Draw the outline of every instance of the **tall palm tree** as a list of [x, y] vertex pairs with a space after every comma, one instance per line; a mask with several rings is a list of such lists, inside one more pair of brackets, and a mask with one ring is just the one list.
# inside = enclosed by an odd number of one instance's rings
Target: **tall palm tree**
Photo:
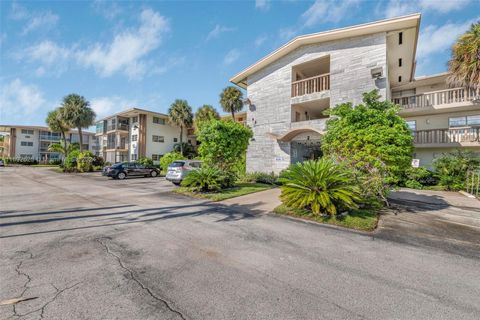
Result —
[[449, 70], [451, 74], [447, 79], [448, 84], [451, 86], [465, 86], [473, 88], [478, 88], [480, 85], [480, 21], [472, 24], [470, 28], [467, 32], [460, 36], [456, 43], [452, 47], [452, 56], [448, 64]]
[[66, 135], [66, 134], [70, 129], [70, 128], [65, 121], [62, 116], [61, 108], [57, 108], [54, 110], [49, 112], [46, 119], [46, 123], [50, 130], [54, 132], [59, 132], [61, 135], [63, 142], [63, 149], [65, 150], [64, 155], [67, 156], [68, 154]]
[[67, 145], [66, 143], [62, 144], [63, 143], [53, 143], [48, 146], [48, 151], [50, 152], [54, 152], [62, 154], [65, 156], [66, 156], [71, 152], [79, 149], [79, 144], [77, 143], [72, 143]]
[[171, 105], [168, 111], [169, 121], [172, 124], [180, 127], [180, 147], [182, 155], [184, 154], [183, 141], [183, 129], [186, 128], [191, 127], [193, 123], [193, 117], [192, 108], [189, 106], [187, 101], [185, 100], [176, 99]]
[[83, 150], [83, 140], [82, 129], [91, 126], [95, 123], [95, 119], [96, 115], [94, 111], [89, 107], [90, 103], [82, 96], [75, 94], [69, 94], [63, 98], [62, 107], [61, 109], [63, 118], [68, 125], [73, 128], [74, 127], [78, 129], [79, 138], [80, 144], [80, 152], [84, 151]]
[[201, 125], [206, 122], [213, 119], [220, 119], [219, 113], [217, 111], [213, 106], [209, 105], [204, 105], [198, 109], [195, 114], [194, 121], [195, 126], [197, 130], [198, 130]]
[[220, 95], [220, 102], [222, 109], [226, 112], [230, 112], [232, 115], [232, 120], [235, 121], [235, 112], [241, 111], [243, 107], [243, 94], [237, 87], [229, 86], [224, 89]]

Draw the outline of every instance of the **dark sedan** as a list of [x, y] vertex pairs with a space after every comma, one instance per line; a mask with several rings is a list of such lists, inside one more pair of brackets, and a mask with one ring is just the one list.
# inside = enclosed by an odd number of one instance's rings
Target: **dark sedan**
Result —
[[134, 177], [142, 176], [147, 177], [147, 176], [156, 177], [159, 175], [159, 170], [153, 166], [145, 165], [139, 163], [133, 162], [123, 162], [107, 167], [103, 169], [102, 175], [110, 177], [114, 179], [124, 179], [131, 176]]

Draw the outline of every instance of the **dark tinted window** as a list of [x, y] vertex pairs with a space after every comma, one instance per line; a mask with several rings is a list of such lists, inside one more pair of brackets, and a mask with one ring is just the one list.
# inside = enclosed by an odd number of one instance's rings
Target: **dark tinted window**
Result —
[[123, 164], [122, 163], [118, 163], [113, 165], [112, 164], [112, 168], [118, 168], [122, 167]]
[[168, 166], [170, 167], [180, 167], [184, 166], [185, 162], [183, 161], [175, 161]]

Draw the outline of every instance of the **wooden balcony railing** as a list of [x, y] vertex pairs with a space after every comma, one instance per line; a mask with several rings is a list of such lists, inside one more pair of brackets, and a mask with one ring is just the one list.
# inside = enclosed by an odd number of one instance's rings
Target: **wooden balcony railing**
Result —
[[468, 102], [473, 100], [480, 95], [480, 88], [475, 89], [471, 88], [453, 88], [455, 89], [450, 89], [426, 93], [393, 99], [393, 103], [400, 105], [404, 109], [408, 109], [430, 107], [436, 105], [443, 105], [464, 102]]
[[462, 143], [478, 143], [480, 146], [480, 128], [461, 128], [457, 129], [442, 129], [422, 130], [414, 131], [414, 144], [439, 144]]
[[308, 94], [330, 90], [330, 74], [328, 73], [304, 79], [297, 81], [292, 82], [291, 87], [291, 96], [293, 97], [300, 96]]

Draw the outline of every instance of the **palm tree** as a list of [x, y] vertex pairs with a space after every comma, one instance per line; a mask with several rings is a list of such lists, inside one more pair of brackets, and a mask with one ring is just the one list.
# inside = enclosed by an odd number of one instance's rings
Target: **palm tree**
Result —
[[192, 108], [187, 104], [189, 103], [185, 100], [176, 99], [171, 105], [168, 111], [169, 121], [172, 124], [180, 127], [180, 147], [182, 155], [184, 154], [183, 141], [183, 129], [186, 128], [191, 127], [193, 123], [193, 119]]
[[50, 130], [54, 132], [59, 132], [61, 135], [63, 142], [63, 149], [67, 152], [64, 152], [64, 156], [67, 156], [68, 154], [66, 135], [66, 134], [70, 129], [70, 128], [62, 117], [62, 113], [60, 109], [61, 108], [58, 108], [54, 110], [49, 112], [46, 119], [46, 123]]
[[195, 126], [197, 130], [198, 130], [201, 125], [202, 124], [208, 121], [215, 119], [217, 120], [220, 119], [219, 113], [217, 111], [213, 106], [209, 105], [204, 105], [198, 109], [195, 114], [194, 121]]
[[470, 28], [467, 32], [460, 36], [456, 43], [452, 47], [452, 57], [448, 64], [449, 70], [451, 74], [447, 79], [447, 83], [451, 86], [466, 86], [472, 88], [478, 88], [480, 85], [480, 21], [472, 24]]
[[65, 143], [53, 143], [48, 146], [48, 151], [50, 152], [54, 152], [62, 154], [66, 157], [69, 153], [75, 150], [78, 150], [79, 148], [79, 144], [77, 143], [73, 143], [69, 144]]
[[243, 107], [243, 95], [241, 91], [237, 88], [232, 86], [229, 86], [224, 89], [220, 95], [220, 102], [222, 109], [226, 112], [230, 112], [232, 115], [232, 120], [235, 121], [235, 112], [241, 111]]
[[73, 128], [74, 127], [78, 129], [79, 138], [80, 144], [80, 152], [84, 151], [83, 150], [83, 140], [82, 129], [94, 125], [96, 115], [94, 111], [89, 107], [90, 103], [82, 96], [75, 94], [69, 94], [63, 98], [62, 107], [61, 109], [63, 118], [68, 125]]

